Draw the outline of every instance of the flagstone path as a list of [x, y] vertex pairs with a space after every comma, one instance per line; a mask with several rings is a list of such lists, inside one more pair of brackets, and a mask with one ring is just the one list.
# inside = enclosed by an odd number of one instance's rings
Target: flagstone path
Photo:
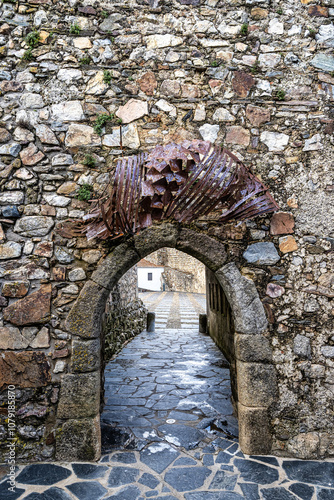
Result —
[[120, 354], [107, 365], [105, 372], [105, 407], [101, 419], [103, 455], [99, 463], [47, 463], [18, 466], [16, 493], [9, 492], [4, 467], [0, 467], [0, 500], [26, 499], [31, 500], [147, 500], [259, 500], [334, 500], [334, 461], [306, 461], [265, 456], [244, 456], [238, 445], [238, 428], [232, 405], [228, 365], [223, 355], [208, 336], [198, 333], [198, 313], [205, 311], [205, 296], [170, 292], [141, 294], [150, 311], [156, 311], [156, 332], [150, 333], [144, 332], [127, 344]]

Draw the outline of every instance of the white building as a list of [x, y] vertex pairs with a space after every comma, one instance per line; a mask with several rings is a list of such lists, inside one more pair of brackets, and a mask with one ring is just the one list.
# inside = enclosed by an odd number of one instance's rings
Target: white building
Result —
[[160, 291], [164, 289], [163, 283], [164, 284], [162, 275], [164, 271], [164, 266], [160, 266], [153, 263], [143, 258], [137, 265], [138, 279], [138, 288], [143, 290], [156, 291]]

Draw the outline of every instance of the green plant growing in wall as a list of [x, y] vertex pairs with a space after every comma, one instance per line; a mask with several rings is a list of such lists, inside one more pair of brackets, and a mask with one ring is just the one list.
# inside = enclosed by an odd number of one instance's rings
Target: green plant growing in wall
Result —
[[87, 54], [81, 58], [79, 62], [81, 66], [82, 65], [89, 65], [91, 62], [91, 57]]
[[97, 163], [95, 158], [91, 155], [90, 154], [86, 154], [84, 160], [83, 159], [83, 164], [89, 168], [96, 168]]
[[103, 10], [102, 9], [101, 16], [101, 17], [105, 19], [109, 17], [109, 13], [107, 11]]
[[308, 26], [309, 36], [314, 39], [315, 39], [317, 33], [316, 29], [309, 27]]
[[37, 31], [35, 30], [29, 33], [28, 33], [25, 39], [25, 41], [29, 46], [31, 49], [36, 48], [40, 40], [40, 33]]
[[276, 11], [276, 12], [278, 15], [282, 15], [283, 14], [283, 10], [280, 6]]
[[248, 34], [248, 25], [249, 24], [245, 23], [244, 24], [243, 23], [241, 27], [240, 34], [243, 36], [247, 36]]
[[255, 61], [255, 62], [250, 69], [251, 73], [253, 74], [257, 74], [260, 70], [260, 66], [258, 61]]
[[277, 100], [282, 101], [284, 100], [286, 95], [286, 91], [283, 89], [278, 89], [275, 94]]
[[210, 64], [211, 67], [217, 67], [219, 66], [219, 62], [215, 60], [213, 61], [211, 61]]
[[93, 191], [93, 186], [87, 183], [84, 183], [79, 189], [77, 196], [77, 200], [78, 199], [81, 201], [89, 201], [91, 198]]
[[71, 25], [70, 29], [70, 33], [72, 34], [76, 34], [76, 35], [80, 34], [81, 30], [80, 26], [76, 23], [75, 23]]
[[94, 131], [99, 135], [103, 134], [102, 133], [102, 130], [106, 123], [114, 118], [114, 116], [115, 115], [111, 114], [104, 113], [98, 116], [97, 116], [96, 120], [94, 124]]
[[32, 53], [32, 49], [30, 47], [29, 49], [25, 51], [21, 59], [22, 61], [26, 61], [30, 62], [30, 61], [34, 60], [34, 57]]
[[104, 70], [103, 75], [103, 81], [108, 84], [110, 84], [112, 80], [112, 75], [110, 71], [108, 70]]

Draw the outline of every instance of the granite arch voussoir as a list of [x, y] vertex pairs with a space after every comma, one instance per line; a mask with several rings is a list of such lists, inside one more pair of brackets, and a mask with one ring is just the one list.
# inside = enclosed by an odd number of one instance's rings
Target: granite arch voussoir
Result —
[[[69, 313], [66, 322], [66, 329], [76, 336], [73, 341], [74, 359], [72, 363], [72, 371], [78, 375], [86, 370], [82, 368], [82, 354], [89, 350], [98, 353], [101, 348], [92, 341], [99, 339], [101, 332], [101, 321], [107, 299], [112, 289], [123, 274], [143, 258], [162, 247], [172, 247], [193, 256], [206, 265], [216, 276], [224, 291], [232, 309], [235, 328], [240, 344], [240, 356], [236, 366], [241, 368], [239, 375], [241, 393], [238, 397], [238, 403], [242, 410], [242, 415], [239, 420], [241, 443], [247, 453], [268, 453], [268, 439], [260, 441], [261, 430], [254, 415], [261, 413], [261, 427], [266, 419], [266, 434], [271, 434], [267, 409], [273, 397], [268, 399], [268, 405], [264, 400], [266, 395], [275, 395], [275, 380], [274, 368], [271, 364], [271, 348], [261, 334], [265, 332], [268, 326], [265, 312], [254, 283], [243, 276], [233, 262], [226, 263], [229, 257], [226, 251], [225, 244], [203, 233], [174, 224], [168, 223], [154, 226], [124, 241], [114, 248], [94, 272], [84, 287]], [[248, 368], [245, 373], [249, 374], [253, 365], [263, 373], [271, 374], [269, 387], [265, 388], [265, 378], [261, 377], [261, 399], [247, 397], [247, 393], [253, 394], [252, 388], [246, 385], [252, 383], [252, 376], [242, 376], [243, 368]], [[239, 338], [244, 336], [248, 340], [255, 334], [259, 337], [258, 350], [265, 343], [265, 356], [245, 359], [243, 343]], [[97, 375], [101, 369], [99, 363], [95, 366], [91, 359], [91, 376]], [[87, 418], [93, 415], [83, 413], [80, 418]], [[66, 418], [66, 412], [60, 412], [60, 418]], [[100, 443], [96, 443], [96, 450], [100, 449]], [[83, 342], [78, 342], [78, 338], [82, 338]], [[250, 421], [254, 428], [250, 429]], [[72, 413], [68, 418], [73, 418]]]

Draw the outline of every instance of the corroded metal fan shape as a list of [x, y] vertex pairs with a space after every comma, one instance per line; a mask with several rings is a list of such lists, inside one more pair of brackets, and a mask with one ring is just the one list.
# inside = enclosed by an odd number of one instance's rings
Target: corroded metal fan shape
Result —
[[[83, 217], [85, 222], [76, 232], [84, 232], [88, 239], [97, 238], [117, 238], [127, 234], [134, 234], [158, 221], [168, 220], [189, 223], [214, 213], [216, 223], [224, 223], [230, 220], [241, 220], [278, 210], [278, 206], [265, 185], [232, 153], [207, 141], [185, 141], [180, 144], [172, 143], [162, 146], [157, 146], [150, 152], [118, 160], [114, 177], [107, 194], [100, 199], [95, 201], [89, 213]], [[64, 236], [68, 229], [64, 226], [62, 231]]]

